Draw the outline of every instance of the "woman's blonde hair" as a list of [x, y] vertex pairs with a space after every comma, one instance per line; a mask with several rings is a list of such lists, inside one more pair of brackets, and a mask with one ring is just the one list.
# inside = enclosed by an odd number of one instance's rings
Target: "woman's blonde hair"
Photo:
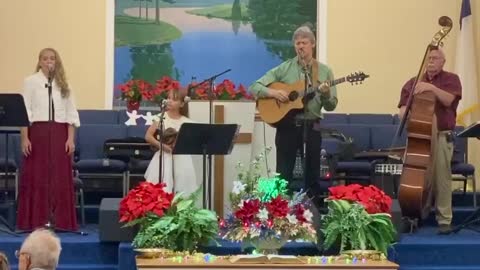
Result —
[[61, 90], [61, 95], [64, 99], [70, 95], [70, 89], [67, 81], [65, 72], [63, 64], [59, 54], [55, 49], [51, 48], [45, 48], [40, 51], [38, 58], [37, 66], [35, 71], [38, 72], [41, 68], [40, 64], [41, 58], [44, 53], [48, 51], [52, 52], [55, 56], [55, 62], [54, 77], [55, 81], [60, 88]]

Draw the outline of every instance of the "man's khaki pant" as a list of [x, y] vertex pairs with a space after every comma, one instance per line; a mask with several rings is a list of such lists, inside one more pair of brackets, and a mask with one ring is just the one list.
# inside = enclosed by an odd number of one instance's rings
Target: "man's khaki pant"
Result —
[[437, 136], [433, 138], [435, 145], [432, 152], [433, 156], [432, 157], [433, 161], [432, 168], [433, 192], [435, 203], [436, 219], [439, 225], [445, 224], [450, 225], [452, 218], [452, 186], [451, 163], [454, 147], [453, 142], [448, 142], [447, 139], [448, 135], [452, 131], [438, 131]]

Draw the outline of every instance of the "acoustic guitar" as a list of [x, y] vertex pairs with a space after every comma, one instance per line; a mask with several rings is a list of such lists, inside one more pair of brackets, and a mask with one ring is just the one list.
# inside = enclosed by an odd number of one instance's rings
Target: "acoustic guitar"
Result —
[[[285, 102], [281, 102], [273, 98], [266, 98], [258, 99], [257, 103], [257, 107], [260, 116], [264, 122], [273, 126], [276, 126], [290, 111], [295, 110], [303, 109], [304, 105], [303, 102], [303, 98], [305, 95], [305, 80], [300, 80], [291, 84], [287, 84], [279, 82], [275, 82], [269, 85], [269, 88], [277, 90], [283, 90], [287, 92], [289, 101]], [[327, 85], [332, 86], [345, 82], [349, 82], [353, 84], [358, 84], [363, 82], [363, 81], [370, 76], [362, 72], [356, 72], [347, 76], [337, 79], [329, 81]], [[315, 87], [307, 90], [307, 100], [309, 100], [319, 94], [320, 94], [319, 88]]]

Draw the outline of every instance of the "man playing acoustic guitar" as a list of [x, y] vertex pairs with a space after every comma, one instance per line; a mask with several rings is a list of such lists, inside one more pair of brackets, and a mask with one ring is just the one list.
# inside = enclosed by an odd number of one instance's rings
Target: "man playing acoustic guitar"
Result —
[[319, 82], [331, 81], [334, 77], [331, 68], [313, 59], [313, 52], [315, 45], [315, 35], [308, 26], [300, 26], [294, 33], [292, 38], [297, 56], [282, 63], [278, 66], [270, 70], [266, 74], [251, 85], [249, 90], [258, 98], [274, 98], [280, 103], [290, 102], [287, 92], [280, 89], [268, 88], [272, 83], [279, 82], [286, 84], [291, 84], [304, 80], [308, 77], [309, 84], [313, 84], [311, 88], [317, 90], [306, 96], [307, 100], [304, 109], [291, 110], [277, 125], [275, 141], [276, 149], [276, 172], [280, 173], [281, 177], [291, 183], [295, 164], [297, 149], [303, 154], [304, 130], [304, 124], [306, 124], [306, 153], [305, 158], [306, 170], [306, 185], [305, 189], [309, 189], [319, 178], [320, 168], [321, 136], [320, 132], [313, 129], [313, 124], [322, 118], [322, 108], [328, 111], [334, 110], [337, 105], [337, 99], [336, 88], [325, 83], [319, 84]]

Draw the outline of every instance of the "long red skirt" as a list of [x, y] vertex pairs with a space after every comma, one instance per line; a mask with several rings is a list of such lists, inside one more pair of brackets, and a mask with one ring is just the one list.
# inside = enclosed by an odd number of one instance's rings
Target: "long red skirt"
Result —
[[72, 166], [72, 157], [67, 154], [65, 150], [65, 145], [68, 135], [68, 124], [64, 123], [46, 122], [34, 122], [29, 129], [29, 136], [32, 146], [31, 154], [23, 159], [19, 189], [17, 224], [18, 229], [23, 230], [31, 230], [45, 225], [49, 221], [56, 229], [77, 230], [74, 194]]

